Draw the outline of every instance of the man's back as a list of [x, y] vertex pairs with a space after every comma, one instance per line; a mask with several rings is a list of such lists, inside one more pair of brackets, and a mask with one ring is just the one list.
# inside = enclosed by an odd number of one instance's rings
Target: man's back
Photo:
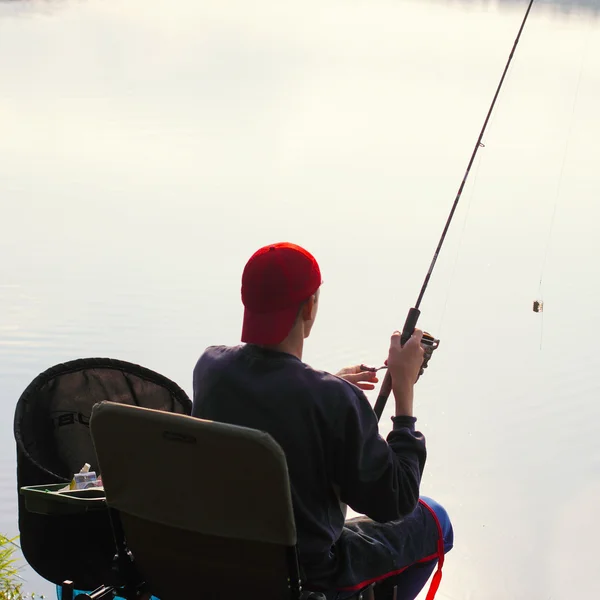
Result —
[[[340, 378], [311, 368], [293, 355], [249, 344], [235, 347], [216, 346], [207, 349], [198, 362], [194, 371], [194, 395], [193, 416], [225, 422], [266, 431], [280, 444], [286, 455], [288, 465], [301, 561], [306, 562], [321, 561], [341, 534], [345, 518], [342, 502], [378, 521], [390, 521], [410, 512], [417, 503], [420, 478], [425, 461], [425, 445], [422, 436], [414, 430], [414, 419], [408, 417], [396, 419], [387, 443], [377, 434], [377, 420], [368, 402], [360, 390]], [[403, 456], [401, 465], [396, 455]]]
[[[194, 368], [194, 416], [248, 427], [269, 433], [284, 450], [288, 464], [301, 568], [306, 589], [328, 590], [340, 600], [374, 582], [380, 582], [382, 591], [397, 585], [404, 598], [415, 598], [431, 574], [438, 558], [441, 569], [444, 553], [452, 547], [453, 531], [444, 508], [431, 506], [418, 493], [426, 458], [425, 439], [415, 428], [413, 412], [414, 386], [423, 364], [422, 332], [418, 329], [404, 345], [399, 331], [392, 333], [387, 361], [395, 404], [393, 428], [384, 441], [378, 433], [378, 419], [360, 387], [373, 390], [377, 374], [358, 365], [342, 369], [337, 376], [312, 369], [302, 361], [304, 342], [310, 335], [318, 313], [322, 279], [318, 261], [305, 249], [290, 242], [279, 242], [259, 248], [247, 262], [242, 273], [241, 298], [244, 308], [241, 337], [245, 345], [232, 347], [212, 346], [205, 351]], [[346, 521], [344, 503], [363, 516]], [[439, 572], [431, 590], [439, 585]], [[241, 505], [238, 510], [252, 510]]]

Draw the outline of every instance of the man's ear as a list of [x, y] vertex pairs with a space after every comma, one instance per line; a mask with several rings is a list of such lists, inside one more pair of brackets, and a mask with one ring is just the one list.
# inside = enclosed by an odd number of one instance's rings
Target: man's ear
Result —
[[312, 319], [315, 302], [315, 296], [313, 295], [305, 302], [302, 308], [302, 318], [304, 321], [308, 321]]

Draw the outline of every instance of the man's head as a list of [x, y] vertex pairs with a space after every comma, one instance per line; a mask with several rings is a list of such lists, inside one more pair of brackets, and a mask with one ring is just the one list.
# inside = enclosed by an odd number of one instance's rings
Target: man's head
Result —
[[317, 312], [317, 303], [320, 286], [322, 282], [320, 270], [315, 258], [301, 247], [291, 243], [281, 242], [263, 247], [253, 254], [245, 266], [242, 278], [241, 296], [245, 308], [241, 341], [259, 345], [274, 346], [283, 342], [294, 329], [303, 338], [308, 337]]

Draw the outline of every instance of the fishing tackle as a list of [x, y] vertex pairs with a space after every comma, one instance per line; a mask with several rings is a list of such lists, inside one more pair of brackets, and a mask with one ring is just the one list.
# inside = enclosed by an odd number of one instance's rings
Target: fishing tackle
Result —
[[533, 311], [537, 313], [542, 312], [543, 312], [543, 301], [539, 301], [537, 300], [533, 302]]
[[[403, 327], [401, 338], [402, 346], [410, 339], [416, 327], [420, 314], [419, 308], [442, 246], [462, 193], [476, 155], [480, 147], [484, 147], [482, 140], [505, 78], [532, 7], [534, 0], [529, 0], [527, 9], [510, 53], [501, 78], [472, 153], [452, 207], [436, 249], [433, 258], [421, 289], [415, 306], [410, 309]], [[388, 369], [385, 376], [377, 399], [374, 407], [374, 411], [379, 421], [392, 388], [391, 376]], [[430, 358], [426, 354], [426, 361]], [[422, 367], [421, 372], [425, 369]]]

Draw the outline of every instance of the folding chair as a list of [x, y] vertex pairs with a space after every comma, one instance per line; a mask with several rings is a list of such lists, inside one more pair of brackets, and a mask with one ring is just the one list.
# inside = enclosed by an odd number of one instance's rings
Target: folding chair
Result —
[[230, 600], [237, 598], [252, 600], [294, 600], [325, 597], [302, 590], [296, 545], [296, 534], [285, 455], [279, 445], [266, 432], [142, 408], [104, 402], [94, 406], [90, 427], [114, 528], [122, 531], [135, 566], [148, 591], [161, 600], [177, 600], [196, 598], [203, 600]]

